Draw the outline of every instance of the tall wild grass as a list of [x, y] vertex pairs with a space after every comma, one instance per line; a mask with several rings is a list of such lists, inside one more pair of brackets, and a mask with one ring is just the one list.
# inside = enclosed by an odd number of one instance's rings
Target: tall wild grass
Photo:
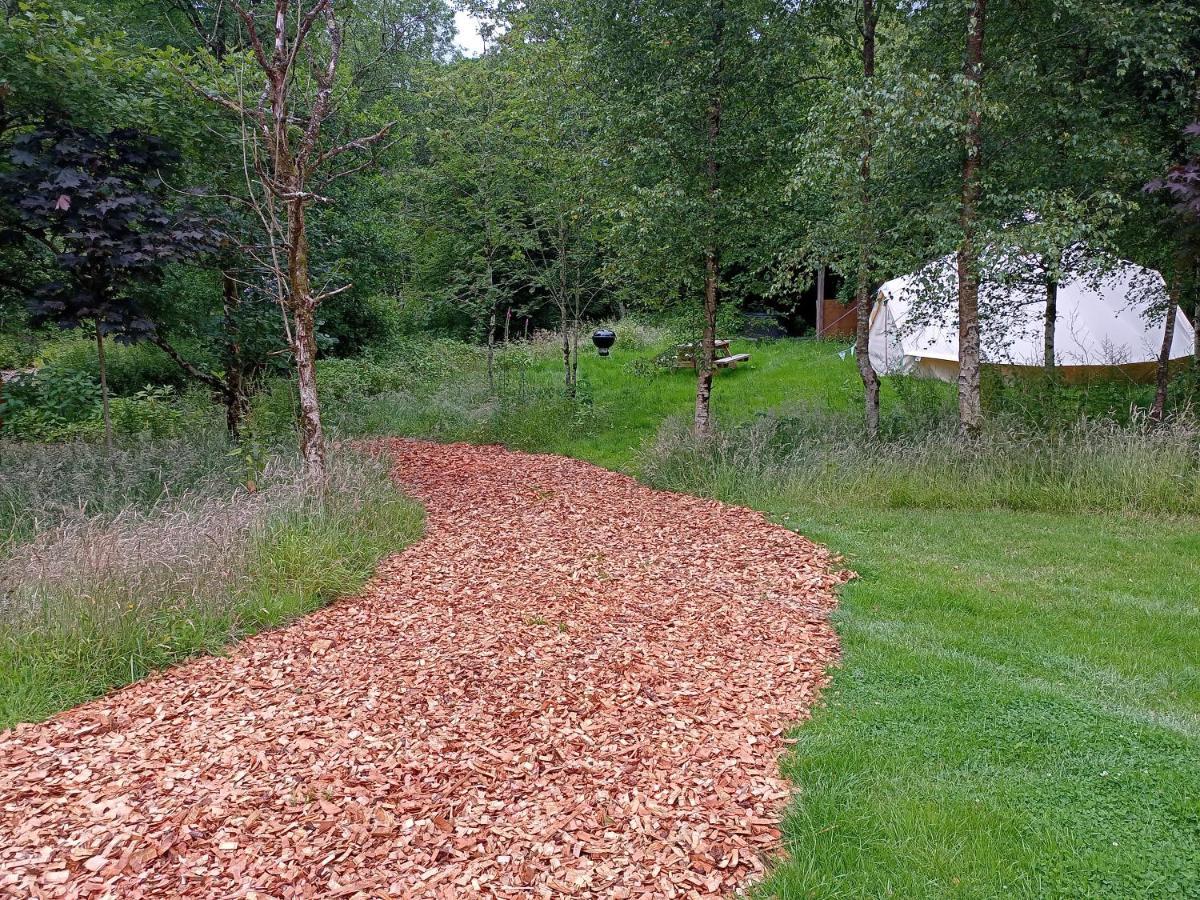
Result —
[[421, 508], [395, 490], [383, 462], [344, 451], [334, 458], [328, 489], [320, 499], [306, 486], [296, 458], [279, 455], [268, 461], [255, 492], [245, 490], [224, 446], [200, 442], [126, 447], [109, 456], [99, 447], [24, 446], [13, 471], [6, 467], [4, 492], [9, 505], [7, 540], [0, 547], [0, 727], [39, 719], [198, 653], [217, 652], [230, 641], [301, 615], [359, 588], [382, 558], [420, 536]]
[[[653, 357], [675, 338], [662, 328], [637, 328], [626, 319], [620, 325], [623, 350], [635, 352], [619, 367], [598, 368], [606, 380], [594, 386], [583, 378], [577, 400], [567, 401], [560, 386], [558, 349], [553, 335], [498, 350], [492, 387], [487, 381], [482, 349], [444, 343], [411, 348], [403, 358], [324, 364], [321, 388], [335, 398], [326, 420], [339, 436], [403, 434], [439, 440], [503, 444], [521, 450], [635, 455], [629, 468], [659, 486], [766, 506], [785, 491], [799, 502], [855, 502], [883, 508], [967, 509], [1200, 515], [1200, 422], [1184, 379], [1171, 387], [1176, 402], [1168, 424], [1151, 427], [1144, 417], [1147, 386], [1122, 384], [1071, 386], [1029, 379], [1009, 383], [993, 377], [987, 382], [988, 426], [982, 438], [965, 445], [957, 434], [953, 393], [941, 382], [891, 379], [879, 440], [866, 440], [854, 385], [850, 399], [831, 391], [807, 404], [762, 409], [747, 423], [735, 424], [718, 414], [719, 434], [713, 441], [698, 445], [689, 435], [690, 380], [654, 366]], [[754, 408], [756, 386], [798, 376], [780, 366], [716, 388], [725, 397], [740, 392], [724, 409]], [[290, 398], [276, 408], [263, 403], [257, 414], [290, 423]], [[797, 365], [815, 365], [814, 359], [797, 353]]]
[[856, 416], [815, 407], [763, 415], [749, 424], [724, 431], [709, 442], [696, 442], [681, 418], [667, 423], [641, 460], [642, 475], [657, 486], [762, 505], [782, 495], [794, 497], [798, 503], [851, 503], [884, 508], [1002, 509], [1056, 512], [1103, 512], [1182, 515], [1200, 515], [1200, 421], [1182, 416], [1161, 427], [1082, 419], [1051, 429], [1030, 428], [1015, 420], [994, 420], [980, 439], [964, 444], [949, 418], [890, 433], [884, 440], [866, 440]]
[[228, 442], [220, 429], [198, 430], [187, 439], [133, 440], [119, 443], [106, 453], [95, 442], [37, 443], [0, 440], [0, 555], [5, 545], [20, 541], [65, 522], [91, 518], [101, 521], [137, 510], [144, 510], [190, 495], [215, 496], [234, 492], [243, 473], [230, 463]]

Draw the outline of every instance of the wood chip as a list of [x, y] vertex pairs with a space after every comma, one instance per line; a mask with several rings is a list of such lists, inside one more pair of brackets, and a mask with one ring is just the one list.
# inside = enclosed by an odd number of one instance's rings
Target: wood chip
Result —
[[828, 618], [842, 574], [830, 552], [748, 510], [649, 489], [628, 478], [569, 459], [399, 440], [372, 445], [395, 456], [397, 479], [429, 508], [427, 537], [386, 561], [361, 595], [239, 644], [227, 656], [197, 659], [45, 722], [0, 733], [0, 891], [16, 896], [227, 897], [724, 897], [762, 875], [764, 859], [777, 850], [779, 814], [790, 793], [776, 766], [786, 726], [805, 716], [839, 651]]

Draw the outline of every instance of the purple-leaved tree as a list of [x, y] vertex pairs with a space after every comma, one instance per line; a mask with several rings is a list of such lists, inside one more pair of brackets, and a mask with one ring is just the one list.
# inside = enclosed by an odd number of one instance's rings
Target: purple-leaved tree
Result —
[[95, 331], [106, 443], [111, 445], [112, 435], [105, 357], [105, 336], [128, 342], [155, 336], [154, 323], [139, 301], [137, 287], [160, 282], [168, 265], [198, 256], [212, 248], [211, 234], [199, 218], [187, 211], [170, 211], [161, 173], [177, 163], [178, 154], [159, 138], [129, 127], [99, 134], [59, 119], [49, 119], [35, 130], [15, 139], [10, 155], [11, 169], [0, 177], [1, 230], [8, 242], [25, 241], [52, 259], [51, 275], [29, 299], [34, 323], [52, 323], [64, 328], [88, 326]]

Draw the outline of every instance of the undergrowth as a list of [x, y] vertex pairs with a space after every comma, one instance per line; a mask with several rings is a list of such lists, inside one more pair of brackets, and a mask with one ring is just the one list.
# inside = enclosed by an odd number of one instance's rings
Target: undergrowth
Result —
[[[10, 540], [0, 561], [0, 728], [22, 721], [35, 721], [196, 654], [220, 652], [229, 642], [304, 614], [360, 588], [381, 558], [419, 537], [423, 512], [395, 489], [383, 463], [346, 452], [335, 459], [324, 499], [314, 499], [294, 460], [274, 460], [267, 468], [257, 493], [236, 487], [225, 468], [207, 468], [197, 460], [204, 451], [180, 452], [178, 468], [169, 468], [165, 448], [128, 448], [116, 467], [99, 462], [100, 449], [58, 448], [40, 466], [26, 458], [24, 474], [54, 472], [79, 486], [80, 504], [72, 514], [63, 503], [29, 540]], [[72, 487], [25, 486], [23, 496], [67, 497]], [[156, 459], [162, 466], [134, 474], [123, 463]], [[8, 533], [30, 530], [30, 514], [22, 511]]]
[[847, 416], [816, 408], [795, 408], [758, 417], [754, 422], [722, 431], [715, 439], [701, 443], [691, 439], [687, 422], [679, 418], [667, 423], [641, 458], [641, 472], [651, 482], [694, 493], [735, 497], [753, 506], [788, 495], [804, 502], [858, 503], [868, 507], [967, 510], [999, 509], [1060, 512], [1114, 512], [1200, 516], [1200, 423], [1183, 417], [1165, 426], [1150, 428], [1080, 420], [1052, 431], [1038, 432], [1015, 423], [993, 423], [978, 440], [964, 444], [949, 421], [923, 431], [912, 430], [889, 439], [865, 441], [859, 424]]

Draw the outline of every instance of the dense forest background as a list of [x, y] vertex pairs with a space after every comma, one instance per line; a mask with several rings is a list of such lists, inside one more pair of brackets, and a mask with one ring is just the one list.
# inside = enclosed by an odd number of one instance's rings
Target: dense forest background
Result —
[[[16, 372], [71, 358], [101, 379], [105, 430], [111, 432], [109, 396], [199, 386], [225, 405], [228, 428], [237, 434], [253, 397], [274, 375], [296, 378], [304, 453], [317, 466], [321, 443], [313, 360], [355, 356], [423, 334], [489, 345], [545, 329], [561, 333], [566, 394], [573, 395], [582, 323], [635, 310], [692, 321], [701, 347], [696, 426], [704, 432], [719, 312], [770, 311], [795, 333], [810, 326], [817, 270], [865, 315], [879, 283], [950, 252], [957, 255], [963, 346], [959, 417], [967, 434], [979, 430], [978, 321], [978, 285], [990, 247], [1039, 261], [1023, 278], [1052, 289], [1079, 245], [1096, 257], [1129, 259], [1160, 271], [1184, 311], [1196, 312], [1196, 227], [1187, 166], [1200, 110], [1200, 14], [1189, 1], [991, 0], [903, 3], [749, 0], [503, 2], [473, 6], [487, 44], [482, 56], [465, 59], [454, 43], [454, 9], [438, 0], [4, 2], [0, 46], [0, 367]], [[5, 417], [9, 433], [47, 436], [60, 431], [91, 389], [64, 376], [56, 383], [13, 385]], [[878, 381], [859, 352], [870, 428], [877, 429]], [[97, 333], [139, 348], [113, 353]], [[1161, 300], [1142, 311], [1162, 319]]]

